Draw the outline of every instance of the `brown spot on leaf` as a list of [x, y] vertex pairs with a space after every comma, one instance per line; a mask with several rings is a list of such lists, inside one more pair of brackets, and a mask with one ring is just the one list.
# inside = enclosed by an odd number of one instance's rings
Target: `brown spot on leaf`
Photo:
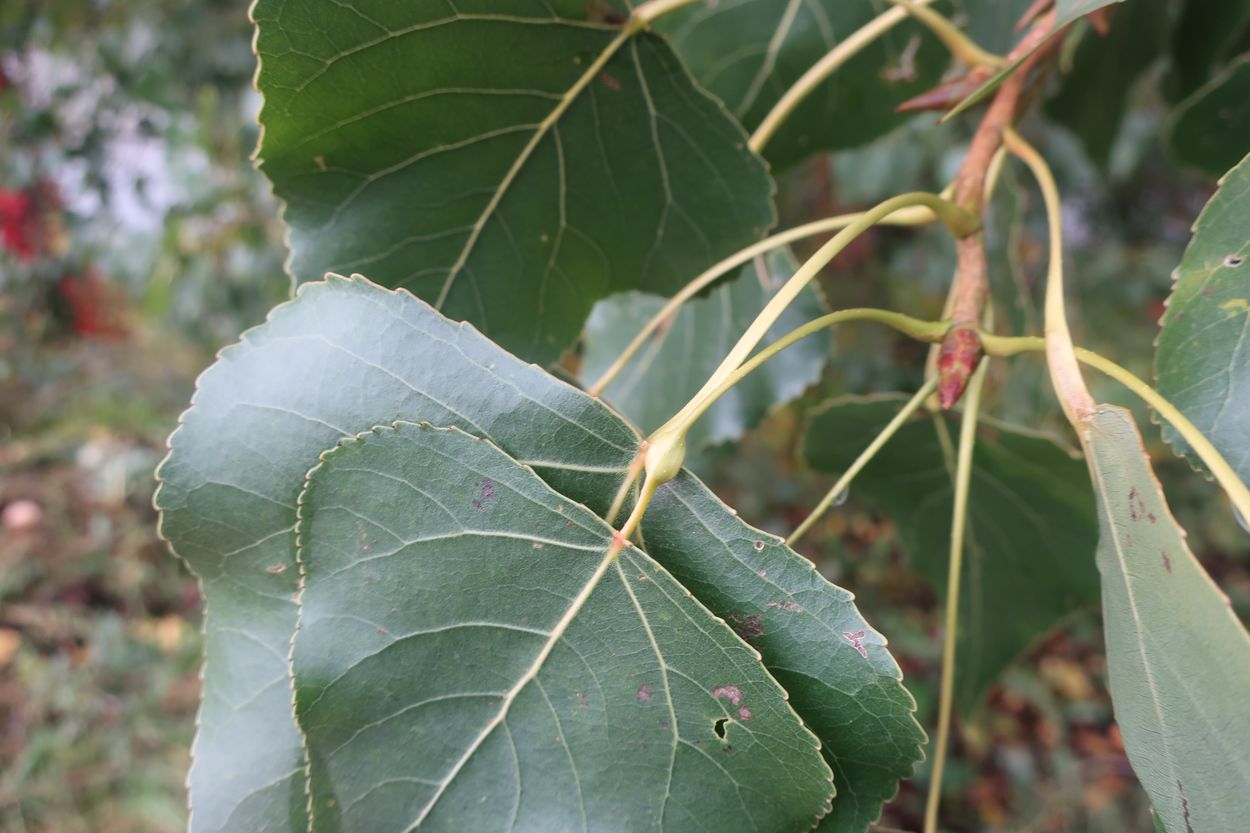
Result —
[[737, 706], [741, 704], [742, 696], [741, 690], [735, 685], [729, 684], [717, 688], [712, 691], [712, 695], [718, 699], [728, 699], [732, 705]]
[[272, 574], [281, 574], [287, 569], [287, 565], [283, 564], [276, 564], [266, 568], [266, 572]]
[[753, 640], [764, 634], [760, 614], [752, 614], [744, 616], [737, 613], [731, 613], [730, 618], [733, 628], [739, 637], [750, 644], [754, 644]]
[[651, 687], [649, 683], [642, 683], [637, 690], [636, 699], [640, 702], [649, 702], [651, 699]]
[[1162, 559], [1163, 564], [1168, 574], [1172, 574], [1172, 565], [1169, 557], [1166, 552], [1161, 553]]
[[842, 635], [865, 660], [868, 656], [868, 652], [866, 646], [862, 643], [867, 633], [863, 630], [852, 632], [843, 632]]
[[615, 91], [619, 91], [621, 87], [620, 82], [605, 70], [601, 70], [599, 74], [599, 78], [602, 83], [609, 88]]
[[753, 546], [756, 551], [762, 551], [765, 547], [765, 541], [761, 540], [756, 540]]
[[483, 477], [476, 485], [478, 492], [478, 498], [472, 501], [472, 505], [475, 510], [480, 512], [485, 510], [485, 504], [489, 501], [495, 499], [495, 487], [493, 481], [488, 477]]
[[788, 599], [781, 602], [769, 602], [767, 606], [783, 609], [789, 611], [801, 611], [801, 607], [797, 603]]
[[740, 719], [744, 720], [750, 720], [753, 715], [749, 708], [745, 706], [741, 706], [738, 710], [738, 715]]
[[1186, 793], [1182, 783], [1177, 779], [1177, 785], [1182, 805], [1183, 817], [1186, 829], [1186, 833], [1195, 833], [1192, 823], [1190, 813], [1189, 806]]

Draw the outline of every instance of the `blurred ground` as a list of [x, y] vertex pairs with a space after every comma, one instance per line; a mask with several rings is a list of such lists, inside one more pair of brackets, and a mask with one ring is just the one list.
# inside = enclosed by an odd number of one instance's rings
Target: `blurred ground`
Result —
[[[198, 697], [199, 599], [194, 581], [156, 537], [151, 473], [201, 368], [287, 292], [277, 208], [247, 158], [255, 140], [248, 24], [235, 2], [49, 0], [0, 6], [0, 704], [0, 833], [163, 833], [185, 828], [183, 784]], [[956, 833], [1146, 833], [1153, 829], [1110, 716], [1099, 624], [1094, 611], [1075, 611], [1070, 627], [1037, 645], [957, 736], [943, 813]], [[1139, 95], [1107, 172], [1095, 171], [1065, 134], [1046, 132], [1045, 148], [1062, 180], [1080, 313], [1074, 327], [1081, 338], [1148, 376], [1155, 320], [1191, 223], [1213, 184], [1180, 177], [1159, 160], [1157, 112]], [[938, 671], [939, 604], [930, 587], [901, 560], [890, 523], [858, 505], [852, 498], [826, 519], [802, 547], [834, 581], [854, 590], [869, 621], [888, 636], [929, 726]], [[806, 165], [782, 181], [786, 214], [826, 213], [946, 179], [967, 132], [922, 117], [882, 148]], [[740, 447], [710, 451], [699, 464], [718, 492], [754, 524], [788, 533], [829, 484], [793, 463], [801, 414], [784, 410]], [[879, 304], [930, 315], [939, 307], [952, 263], [944, 242], [924, 233], [884, 231], [869, 236], [831, 270], [824, 287], [835, 305]], [[1171, 500], [1197, 551], [1244, 617], [1250, 614], [1250, 539], [1227, 515], [1221, 498], [1155, 439], [1152, 448]], [[841, 333], [827, 380], [798, 409], [844, 391], [904, 390], [916, 383], [924, 352], [866, 327]], [[1026, 299], [1003, 313], [1009, 327], [1028, 327], [1044, 254], [1044, 231], [1026, 189], [1007, 181], [999, 230], [999, 292]], [[1007, 418], [1053, 411], [1036, 362], [1019, 358], [1009, 379], [998, 370], [990, 411]], [[918, 830], [926, 782], [923, 770], [882, 820], [894, 828]], [[1106, 399], [1128, 402], [1117, 390], [1101, 388]]]

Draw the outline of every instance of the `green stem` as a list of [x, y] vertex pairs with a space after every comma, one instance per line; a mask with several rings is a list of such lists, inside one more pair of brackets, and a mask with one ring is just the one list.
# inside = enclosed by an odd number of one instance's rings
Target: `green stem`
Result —
[[[707, 269], [692, 280], [670, 299], [644, 326], [615, 361], [587, 390], [593, 396], [599, 396], [624, 369], [636, 354], [663, 323], [671, 318], [684, 303], [728, 272], [761, 255], [801, 239], [845, 228], [863, 216], [863, 212], [839, 215], [804, 224], [768, 237], [729, 256]], [[926, 224], [937, 220], [937, 215], [926, 206], [910, 206], [896, 211], [880, 220], [881, 225], [912, 226]]]
[[956, 236], [962, 237], [977, 230], [979, 220], [955, 204], [932, 193], [914, 192], [888, 199], [867, 211], [840, 231], [805, 262], [771, 299], [698, 393], [676, 414], [652, 436], [653, 440], [685, 423], [688, 415], [699, 407], [703, 399], [723, 382], [747, 357], [806, 284], [810, 282], [823, 267], [867, 229], [899, 209], [919, 205], [931, 208]]
[[[752, 134], [749, 140], [749, 148], [758, 153], [762, 151], [786, 119], [804, 99], [832, 75], [836, 70], [886, 32], [909, 17], [907, 9], [896, 7], [886, 11], [841, 41], [819, 61], [805, 72], [782, 96]], [[927, 6], [935, 0], [914, 0], [913, 5], [919, 7]]]
[[846, 321], [860, 320], [877, 321], [919, 341], [932, 342], [939, 341], [949, 329], [949, 323], [942, 321], [925, 321], [893, 311], [869, 308], [851, 308], [830, 313], [813, 320], [789, 332], [757, 353], [726, 376], [690, 410], [684, 418], [670, 429], [672, 433], [682, 435], [723, 395], [741, 380], [778, 353], [803, 338]]
[[[1175, 406], [1148, 384], [1125, 368], [1095, 352], [1077, 346], [1074, 351], [1076, 359], [1119, 382], [1141, 399], [1169, 423], [1194, 451], [1243, 517], [1250, 517], [1250, 490], [1223, 456], [1192, 422]], [[1045, 340], [1037, 337], [1004, 337], [981, 332], [986, 354], [1001, 356], [1010, 356], [1028, 352], [1044, 352], [1046, 348]]]
[[792, 547], [848, 488], [854, 478], [919, 408], [923, 406], [925, 399], [936, 389], [938, 381], [936, 377], [926, 381], [917, 393], [908, 401], [847, 469], [812, 511], [791, 534], [787, 540], [786, 544]]
[[1005, 63], [1003, 58], [982, 48], [944, 16], [932, 9], [921, 6], [911, 0], [890, 0], [930, 29], [934, 34], [958, 60], [971, 67], [979, 65], [994, 68], [1001, 68]]
[[1048, 369], [1055, 392], [1070, 423], [1076, 428], [1092, 419], [1095, 404], [1083, 380], [1074, 351], [1074, 346], [1066, 318], [1064, 286], [1061, 206], [1057, 187], [1049, 167], [1040, 154], [1010, 127], [1003, 129], [1004, 145], [1028, 166], [1037, 181], [1045, 202], [1049, 237], [1048, 268], [1044, 307], [1044, 331]]
[[695, 2], [695, 0], [649, 0], [634, 8], [629, 21], [625, 27], [627, 31], [634, 33], [648, 26], [655, 20], [663, 15]]
[[934, 746], [934, 757], [926, 805], [924, 833], [937, 833], [942, 782], [952, 719], [955, 662], [962, 567], [970, 479], [982, 389], [988, 362], [983, 360], [972, 376], [965, 397], [965, 405], [961, 423], [955, 475], [949, 568], [948, 572], [937, 734]]

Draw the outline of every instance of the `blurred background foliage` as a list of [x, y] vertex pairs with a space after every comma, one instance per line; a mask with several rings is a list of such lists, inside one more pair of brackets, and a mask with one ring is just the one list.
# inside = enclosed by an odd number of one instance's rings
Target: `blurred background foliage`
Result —
[[[194, 582], [156, 537], [151, 474], [200, 368], [289, 292], [277, 204], [249, 159], [257, 137], [251, 29], [241, 4], [224, 0], [3, 0], [0, 17], [0, 833], [175, 831], [185, 827], [183, 782], [199, 689], [199, 596]], [[1183, 121], [1209, 91], [1240, 83], [1250, 31], [1250, 2], [1128, 0], [1104, 38], [1084, 25], [1044, 88], [1047, 99], [1025, 125], [1055, 168], [1061, 185], [1076, 339], [1149, 377], [1155, 327], [1193, 220], [1215, 186], [1208, 149], [1189, 149]], [[959, 728], [946, 788], [950, 830], [1026, 833], [1151, 831], [1148, 810], [1112, 723], [1097, 611], [1074, 610], [1065, 628], [1036, 644]], [[694, 462], [718, 493], [753, 523], [783, 535], [799, 522], [831, 482], [798, 462], [805, 412], [834, 395], [914, 389], [921, 381], [925, 349], [874, 327], [839, 330], [823, 378], [792, 406], [775, 413], [741, 443], [711, 447]], [[888, 637], [930, 725], [938, 672], [940, 602], [932, 587], [902, 559], [891, 522], [857, 500], [850, 497], [801, 546], [831, 579], [855, 591], [867, 618]], [[810, 159], [779, 178], [782, 225], [864, 206], [899, 191], [941, 188], [954, 174], [976, 113], [944, 125], [922, 113], [870, 147]], [[937, 318], [953, 266], [953, 251], [939, 230], [878, 229], [862, 238], [821, 277], [829, 306], [888, 306]], [[1046, 226], [1028, 176], [1009, 166], [991, 212], [988, 232], [999, 330], [1036, 332]], [[1174, 509], [1200, 558], [1244, 618], [1250, 617], [1250, 538], [1228, 514], [1222, 497], [1156, 439], [1151, 449]], [[1036, 356], [995, 363], [987, 410], [1005, 420], [1064, 433]], [[971, 19], [969, 30], [989, 48], [1004, 49], [1021, 4], [1003, 1], [1001, 15]], [[883, 825], [918, 829], [925, 782], [924, 770], [887, 810]], [[1097, 397], [1142, 410], [1115, 387], [1091, 374]]]

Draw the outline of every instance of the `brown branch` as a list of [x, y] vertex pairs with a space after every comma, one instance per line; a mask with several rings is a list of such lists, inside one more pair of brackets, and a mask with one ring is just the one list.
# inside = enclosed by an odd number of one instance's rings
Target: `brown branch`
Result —
[[[987, 261], [982, 231], [957, 241], [957, 264], [944, 315], [953, 326], [937, 352], [935, 362], [939, 376], [938, 399], [943, 410], [952, 407], [960, 398], [982, 355], [980, 340], [975, 331], [979, 327], [989, 290]], [[1006, 57], [1008, 65], [1027, 55], [1017, 68], [1003, 80], [990, 103], [974, 135], [967, 154], [954, 180], [953, 196], [956, 203], [979, 216], [984, 214], [985, 186], [992, 159], [1003, 144], [1002, 131], [1013, 124], [1030, 72], [1050, 50], [1047, 40], [1052, 33], [1054, 16], [1052, 11], [1042, 16]]]

